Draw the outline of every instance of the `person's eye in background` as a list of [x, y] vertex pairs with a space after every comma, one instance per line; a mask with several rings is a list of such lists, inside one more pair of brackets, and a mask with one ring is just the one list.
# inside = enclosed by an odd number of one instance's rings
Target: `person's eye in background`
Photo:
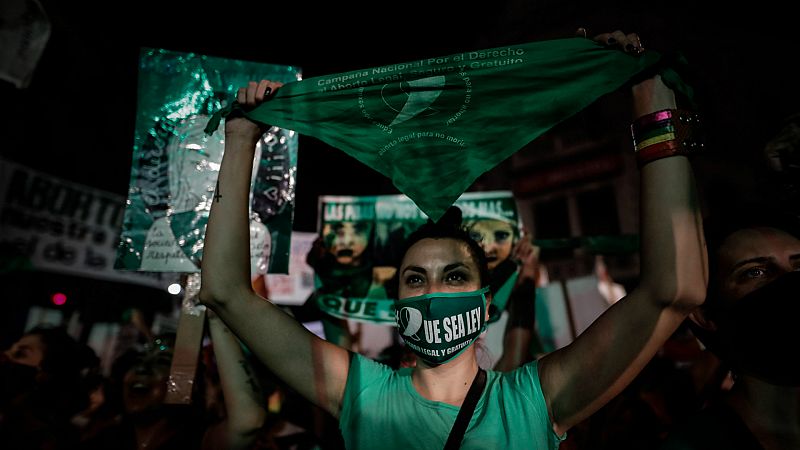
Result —
[[365, 234], [369, 232], [369, 224], [362, 222], [357, 222], [354, 227], [356, 233], [361, 234]]
[[750, 280], [762, 278], [767, 275], [767, 269], [763, 267], [757, 266], [746, 268], [739, 272], [736, 278], [738, 282], [745, 282]]
[[498, 242], [503, 242], [509, 238], [511, 234], [512, 233], [510, 233], [506, 231], [497, 231], [494, 233], [495, 237], [495, 241]]

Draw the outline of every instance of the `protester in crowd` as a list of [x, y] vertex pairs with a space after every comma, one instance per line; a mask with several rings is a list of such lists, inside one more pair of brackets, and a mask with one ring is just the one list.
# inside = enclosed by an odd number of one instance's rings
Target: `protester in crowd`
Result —
[[166, 404], [165, 400], [171, 383], [170, 374], [175, 346], [175, 336], [172, 332], [156, 336], [143, 352], [122, 362], [129, 367], [118, 371], [121, 375], [122, 412], [118, 423], [99, 432], [81, 445], [82, 450], [97, 450], [110, 448], [131, 449], [249, 449], [258, 437], [266, 418], [265, 401], [258, 380], [244, 355], [239, 341], [213, 312], [208, 313], [208, 326], [224, 401], [224, 416], [221, 422], [207, 416], [203, 377], [192, 381], [192, 400], [190, 405]]
[[[315, 241], [307, 256], [307, 262], [314, 270], [317, 281], [314, 295], [308, 300], [315, 303], [320, 295], [333, 295], [347, 299], [352, 298], [365, 298], [374, 294], [373, 289], [382, 289], [379, 283], [375, 283], [374, 250], [372, 245], [374, 232], [372, 220], [350, 220], [324, 223], [321, 232], [322, 236]], [[321, 318], [326, 339], [348, 349], [360, 351], [359, 323], [350, 323], [348, 320], [323, 313]]]
[[[592, 414], [623, 390], [695, 307], [703, 303], [705, 292], [706, 257], [690, 164], [682, 153], [655, 154], [640, 148], [642, 216], [642, 266], [640, 283], [628, 296], [611, 306], [573, 343], [510, 372], [483, 371], [479, 368], [473, 343], [484, 326], [490, 301], [488, 268], [483, 250], [446, 215], [439, 223], [428, 224], [409, 237], [400, 268], [397, 308], [399, 331], [418, 358], [415, 368], [396, 370], [318, 338], [271, 303], [256, 295], [249, 284], [247, 216], [248, 184], [240, 174], [252, 171], [255, 145], [264, 127], [243, 117], [228, 117], [225, 126], [225, 151], [219, 177], [219, 201], [213, 202], [206, 236], [200, 301], [214, 309], [270, 369], [305, 397], [339, 418], [345, 442], [349, 448], [442, 448], [474, 382], [480, 395], [474, 420], [463, 436], [463, 448], [556, 448], [569, 429]], [[633, 86], [634, 112], [640, 125], [652, 119], [656, 112], [667, 109], [678, 116], [674, 94], [657, 75]], [[239, 89], [237, 101], [246, 108], [255, 107], [282, 85], [264, 79]], [[625, 49], [633, 55], [642, 52], [638, 36], [616, 32], [596, 37], [597, 41]], [[440, 347], [427, 345], [447, 333], [446, 328], [434, 329], [454, 317], [460, 338]]]
[[[497, 219], [468, 220], [465, 224], [471, 238], [478, 242], [486, 255], [490, 276], [490, 290], [494, 304], [489, 307], [489, 323], [486, 337], [490, 333], [502, 333], [502, 346], [498, 355], [489, 355], [491, 368], [501, 371], [508, 371], [534, 359], [533, 349], [539, 347], [535, 327], [535, 304], [536, 290], [539, 271], [539, 248], [532, 245], [528, 233], [520, 233], [510, 222]], [[500, 296], [505, 296], [503, 303], [507, 302], [507, 308], [496, 307], [500, 302]], [[493, 329], [493, 324], [502, 324], [504, 329], [498, 330]], [[503, 308], [508, 311], [503, 321]]]
[[43, 448], [62, 449], [71, 448], [79, 439], [79, 431], [71, 422], [71, 418], [89, 405], [89, 395], [84, 378], [98, 369], [99, 359], [91, 348], [78, 342], [61, 327], [39, 326], [28, 331], [0, 356], [0, 388], [2, 392], [0, 399], [0, 441], [5, 448], [24, 449], [39, 449]]
[[794, 360], [797, 339], [794, 334], [800, 306], [800, 236], [797, 219], [784, 210], [778, 212], [760, 207], [737, 206], [731, 214], [719, 211], [705, 223], [709, 257], [709, 284], [706, 304], [690, 316], [692, 331], [720, 363], [719, 375], [730, 372], [734, 378], [732, 386], [723, 388], [720, 383], [722, 376], [710, 377], [712, 395], [706, 395], [704, 407], [673, 430], [663, 445], [663, 449], [781, 449], [800, 448], [800, 370]]

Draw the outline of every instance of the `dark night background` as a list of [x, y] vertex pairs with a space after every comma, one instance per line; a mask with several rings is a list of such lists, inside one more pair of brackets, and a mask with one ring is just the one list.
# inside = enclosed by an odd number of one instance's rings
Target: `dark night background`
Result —
[[[590, 34], [617, 29], [639, 32], [645, 47], [663, 51], [680, 50], [692, 66], [691, 79], [702, 111], [707, 115], [710, 149], [720, 160], [751, 164], [759, 158], [760, 145], [778, 129], [779, 120], [797, 108], [795, 29], [788, 9], [777, 2], [721, 3], [714, 7], [699, 1], [645, 2], [618, 1], [586, 2], [509, 0], [477, 3], [421, 1], [361, 4], [334, 2], [247, 3], [237, 0], [221, 2], [155, 1], [92, 2], [41, 0], [52, 24], [52, 34], [29, 88], [20, 90], [0, 81], [0, 128], [2, 157], [72, 181], [123, 195], [127, 195], [137, 96], [137, 66], [140, 47], [152, 47], [301, 67], [305, 78], [332, 73], [536, 40], [571, 36], [580, 25], [587, 28]], [[396, 194], [390, 181], [340, 151], [312, 138], [300, 137], [295, 215], [295, 230], [315, 231], [317, 195], [327, 194]], [[78, 295], [102, 297], [102, 302], [157, 302], [168, 295], [139, 287], [51, 274], [29, 273], [2, 276], [4, 301], [27, 295], [33, 302], [54, 285], [70, 286]]]

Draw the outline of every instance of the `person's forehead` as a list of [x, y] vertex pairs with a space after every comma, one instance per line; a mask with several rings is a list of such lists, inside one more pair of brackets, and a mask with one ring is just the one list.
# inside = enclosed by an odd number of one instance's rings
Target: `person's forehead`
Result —
[[403, 266], [413, 265], [423, 267], [442, 265], [447, 265], [460, 262], [469, 265], [475, 264], [472, 258], [467, 244], [459, 240], [448, 238], [441, 238], [437, 239], [429, 238], [424, 238], [410, 247], [403, 260]]
[[497, 230], [505, 230], [509, 231], [512, 230], [512, 225], [506, 222], [494, 219], [484, 219], [475, 222], [471, 228], [473, 229], [488, 230], [492, 231]]
[[357, 228], [365, 228], [371, 226], [371, 222], [367, 221], [345, 221], [341, 222], [336, 222], [325, 224], [326, 227], [337, 229], [346, 229], [351, 230]]
[[791, 255], [800, 253], [800, 240], [785, 232], [774, 228], [749, 228], [735, 231], [725, 239], [720, 249], [721, 263], [734, 264], [740, 261], [756, 258], [769, 257], [779, 258], [783, 255]]

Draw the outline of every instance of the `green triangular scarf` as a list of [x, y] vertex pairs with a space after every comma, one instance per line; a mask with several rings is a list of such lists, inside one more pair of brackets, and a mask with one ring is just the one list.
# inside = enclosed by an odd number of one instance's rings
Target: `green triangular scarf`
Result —
[[[583, 38], [567, 38], [457, 54], [307, 79], [287, 84], [269, 101], [246, 113], [252, 120], [288, 129], [314, 137], [341, 150], [391, 179], [396, 187], [415, 202], [431, 219], [438, 220], [449, 206], [481, 175], [560, 122], [577, 113], [603, 95], [615, 90], [660, 60], [661, 54], [649, 50], [637, 57]], [[239, 105], [235, 104], [211, 118], [208, 129], [215, 130], [219, 120]]]

